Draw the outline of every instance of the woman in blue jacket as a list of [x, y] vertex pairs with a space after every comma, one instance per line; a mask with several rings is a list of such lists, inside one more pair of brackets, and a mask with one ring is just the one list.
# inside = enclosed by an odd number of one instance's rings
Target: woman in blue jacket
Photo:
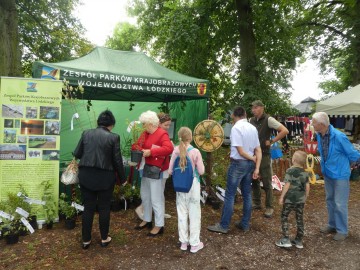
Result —
[[348, 204], [350, 188], [349, 181], [351, 172], [350, 167], [350, 163], [360, 159], [360, 154], [353, 146], [345, 134], [330, 125], [328, 115], [324, 112], [318, 112], [313, 115], [312, 124], [317, 134], [318, 148], [321, 158], [321, 164], [322, 174], [324, 175], [325, 183], [326, 201], [328, 213], [328, 224], [319, 230], [323, 233], [336, 233], [333, 239], [338, 241], [346, 238], [348, 234]]

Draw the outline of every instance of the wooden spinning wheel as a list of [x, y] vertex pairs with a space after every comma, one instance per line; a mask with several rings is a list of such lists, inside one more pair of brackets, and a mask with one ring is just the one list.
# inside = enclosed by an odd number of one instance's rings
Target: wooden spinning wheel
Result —
[[194, 141], [197, 146], [197, 147], [206, 152], [212, 152], [219, 148], [222, 144], [224, 140], [224, 131], [220, 124], [217, 122], [213, 120], [204, 120], [201, 122], [195, 127], [193, 137]]

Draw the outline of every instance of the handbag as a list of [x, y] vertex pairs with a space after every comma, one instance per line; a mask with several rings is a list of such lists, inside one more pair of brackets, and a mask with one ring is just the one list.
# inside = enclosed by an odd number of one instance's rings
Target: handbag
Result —
[[161, 169], [160, 167], [155, 166], [147, 164], [144, 165], [143, 173], [143, 177], [154, 179], [160, 179]]
[[73, 159], [64, 171], [61, 176], [61, 182], [66, 185], [79, 183], [78, 174], [78, 164], [75, 159]]

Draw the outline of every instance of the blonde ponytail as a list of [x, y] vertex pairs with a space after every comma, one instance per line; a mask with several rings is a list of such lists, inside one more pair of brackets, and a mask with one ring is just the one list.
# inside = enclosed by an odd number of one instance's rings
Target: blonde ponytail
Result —
[[179, 144], [180, 160], [179, 164], [182, 172], [184, 171], [187, 164], [186, 156], [187, 152], [187, 146], [192, 140], [192, 131], [187, 127], [181, 127], [178, 132]]

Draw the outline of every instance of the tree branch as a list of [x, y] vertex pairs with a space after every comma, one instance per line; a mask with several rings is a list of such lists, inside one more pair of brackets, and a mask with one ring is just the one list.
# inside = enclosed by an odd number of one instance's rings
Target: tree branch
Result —
[[339, 4], [344, 4], [344, 1], [322, 1], [320, 2], [319, 2], [313, 5], [312, 9], [313, 7], [313, 9], [318, 7], [319, 6], [323, 4], [327, 4], [327, 8], [328, 7]]
[[344, 38], [348, 39], [348, 36], [339, 30], [338, 30], [334, 27], [329, 25], [317, 22], [313, 22], [309, 21], [311, 22], [305, 22], [298, 25], [300, 26], [304, 25], [313, 26], [317, 26], [322, 28], [327, 29]]

